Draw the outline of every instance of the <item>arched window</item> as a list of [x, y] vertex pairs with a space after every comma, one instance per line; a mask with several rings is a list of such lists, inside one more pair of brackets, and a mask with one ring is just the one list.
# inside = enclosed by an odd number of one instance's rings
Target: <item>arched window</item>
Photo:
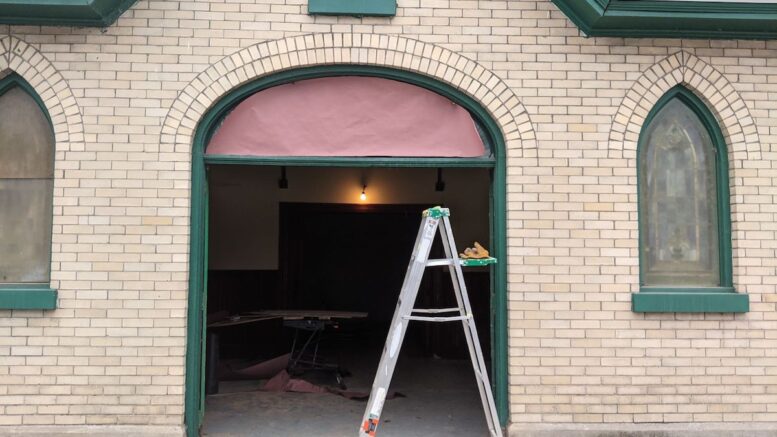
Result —
[[51, 257], [52, 209], [55, 139], [51, 123], [40, 99], [31, 87], [18, 76], [11, 74], [0, 80], [0, 288], [11, 290], [35, 289], [49, 286]]
[[715, 119], [704, 104], [694, 94], [682, 87], [676, 87], [662, 97], [648, 116], [641, 132], [638, 149], [640, 284], [640, 296], [635, 295], [634, 308], [638, 312], [640, 298], [644, 300], [649, 292], [672, 295], [658, 300], [666, 303], [653, 308], [654, 311], [730, 311], [703, 303], [706, 294], [716, 293], [713, 299], [730, 298], [718, 294], [725, 293], [735, 296], [732, 279], [728, 171], [726, 145]]

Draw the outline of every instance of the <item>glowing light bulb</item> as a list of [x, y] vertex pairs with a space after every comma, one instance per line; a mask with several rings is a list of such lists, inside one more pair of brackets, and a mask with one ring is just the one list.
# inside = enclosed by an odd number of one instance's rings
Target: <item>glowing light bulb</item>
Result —
[[366, 190], [366, 186], [364, 186], [362, 191], [359, 197], [361, 201], [366, 201], [367, 199]]

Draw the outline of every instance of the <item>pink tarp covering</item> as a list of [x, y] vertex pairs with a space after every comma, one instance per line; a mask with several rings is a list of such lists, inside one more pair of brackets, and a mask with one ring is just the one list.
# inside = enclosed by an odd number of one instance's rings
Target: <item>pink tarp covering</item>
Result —
[[479, 157], [486, 153], [470, 114], [466, 110], [447, 99], [426, 89], [400, 82], [381, 78], [349, 76], [313, 79], [277, 86], [257, 93], [239, 104], [226, 118], [211, 140], [206, 150], [207, 154], [258, 156], [389, 156], [422, 157]]

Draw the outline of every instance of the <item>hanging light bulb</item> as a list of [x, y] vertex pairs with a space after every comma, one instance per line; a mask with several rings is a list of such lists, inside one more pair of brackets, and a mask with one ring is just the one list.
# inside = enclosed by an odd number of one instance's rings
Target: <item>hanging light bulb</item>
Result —
[[366, 184], [365, 186], [364, 184], [363, 189], [360, 195], [360, 197], [359, 195], [361, 201], [365, 201], [367, 200], [366, 189]]

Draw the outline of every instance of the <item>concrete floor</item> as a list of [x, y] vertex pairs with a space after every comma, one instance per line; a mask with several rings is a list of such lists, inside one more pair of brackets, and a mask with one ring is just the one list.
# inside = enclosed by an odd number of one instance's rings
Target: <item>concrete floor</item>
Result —
[[[219, 394], [207, 397], [202, 435], [210, 437], [253, 436], [257, 437], [304, 436], [339, 437], [356, 435], [367, 402], [347, 399], [333, 394], [275, 393], [256, 391], [261, 384], [257, 381], [222, 382]], [[381, 437], [410, 437], [419, 436], [475, 437], [488, 435], [483, 411], [469, 360], [414, 359], [402, 357], [399, 361], [391, 388], [405, 395], [386, 401], [377, 435]], [[354, 360], [346, 366], [354, 375], [345, 380], [349, 390], [369, 391], [377, 358], [368, 357]]]

